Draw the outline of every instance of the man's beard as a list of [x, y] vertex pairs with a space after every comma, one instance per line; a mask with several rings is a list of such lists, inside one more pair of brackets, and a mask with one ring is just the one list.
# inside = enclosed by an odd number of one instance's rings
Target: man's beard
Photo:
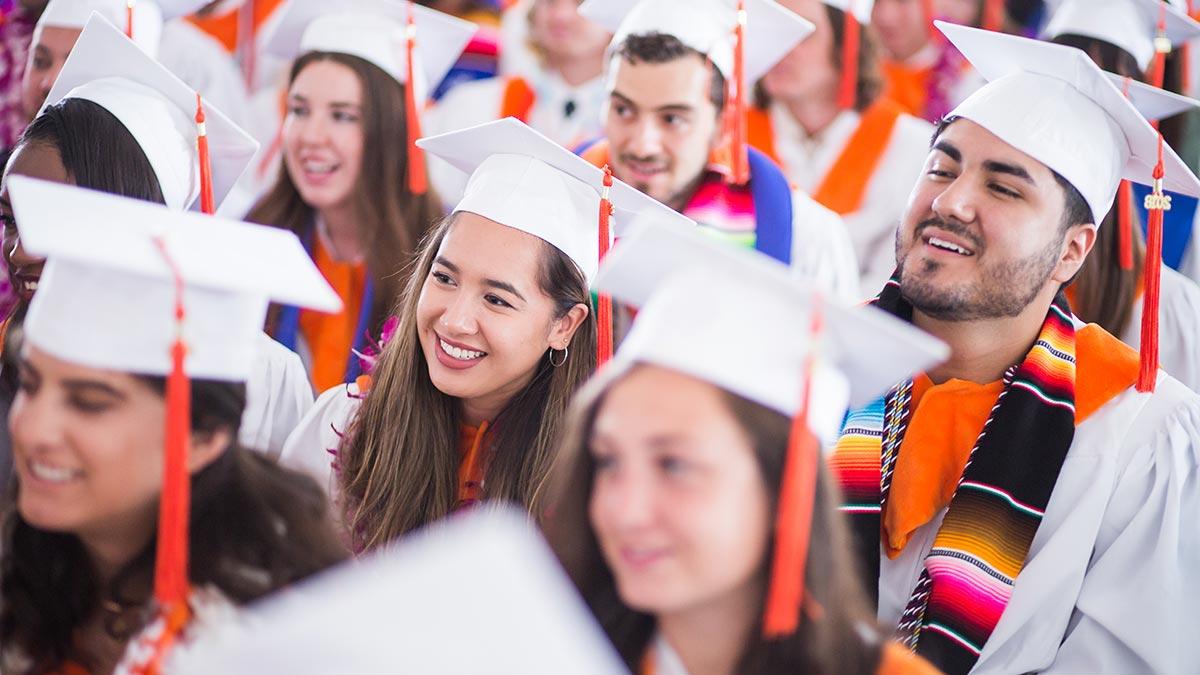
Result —
[[[896, 244], [899, 280], [902, 295], [917, 310], [935, 319], [946, 321], [968, 321], [1016, 317], [1031, 304], [1044, 287], [1059, 262], [1061, 243], [1052, 241], [1041, 250], [1021, 259], [979, 265], [980, 277], [975, 282], [952, 288], [937, 287], [930, 279], [944, 264], [927, 258], [915, 264], [918, 269], [908, 269], [902, 256], [900, 228], [897, 229]], [[921, 232], [930, 225], [965, 238], [972, 243], [976, 257], [984, 252], [983, 243], [975, 233], [961, 223], [943, 220], [935, 217], [918, 224], [910, 248], [921, 244]]]

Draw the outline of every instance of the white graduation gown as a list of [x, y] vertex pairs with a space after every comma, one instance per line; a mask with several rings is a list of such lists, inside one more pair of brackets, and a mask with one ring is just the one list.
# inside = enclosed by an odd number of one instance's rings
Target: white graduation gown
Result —
[[334, 454], [340, 442], [341, 434], [345, 432], [354, 418], [361, 404], [357, 384], [350, 383], [336, 386], [321, 394], [305, 416], [301, 419], [285, 442], [280, 457], [280, 463], [290, 468], [304, 472], [312, 476], [331, 498], [336, 496], [336, 478], [333, 468]]
[[793, 220], [791, 268], [795, 276], [812, 282], [822, 289], [847, 302], [860, 302], [863, 298], [863, 290], [859, 283], [858, 264], [853, 245], [845, 224], [839, 215], [818, 203], [802, 191], [796, 190], [793, 194]]
[[256, 356], [246, 384], [246, 408], [243, 415], [239, 439], [243, 446], [277, 457], [282, 450], [287, 437], [313, 405], [313, 393], [306, 370], [296, 354], [262, 332], [256, 344]]
[[[1159, 360], [1161, 368], [1194, 391], [1200, 391], [1200, 288], [1192, 281], [1178, 272], [1164, 265], [1162, 269], [1160, 292], [1159, 331]], [[1140, 350], [1143, 298], [1139, 297], [1134, 304], [1129, 325], [1120, 337], [1123, 343]]]
[[[570, 86], [555, 73], [543, 70], [524, 75], [535, 94], [535, 101], [527, 120], [528, 125], [561, 145], [572, 150], [582, 143], [599, 137], [602, 133], [600, 112], [605, 96], [604, 77], [597, 77], [577, 87]], [[508, 78], [497, 77], [459, 84], [423, 115], [423, 131], [427, 136], [450, 132], [500, 119]], [[464, 193], [468, 177], [446, 162], [435, 157], [426, 157], [430, 180], [448, 210], [458, 203]]]
[[[1200, 512], [1200, 397], [1160, 370], [1156, 393], [1140, 394], [1130, 387], [1079, 425], [1024, 568], [1015, 583], [1011, 599], [972, 672], [978, 675], [1042, 672], [1078, 675], [1180, 674], [1197, 672], [1200, 659], [1200, 528], [1195, 520]], [[879, 620], [886, 626], [896, 626], [945, 511], [920, 529], [895, 561], [881, 555]]]
[[[866, 186], [861, 209], [841, 216], [857, 257], [860, 282], [863, 292], [874, 293], [883, 287], [895, 268], [895, 234], [899, 220], [928, 154], [934, 126], [911, 115], [902, 114], [893, 128], [888, 144]], [[811, 194], [820, 186], [859, 127], [861, 115], [854, 111], [843, 111], [818, 135], [811, 137], [781, 104], [773, 104], [769, 112], [774, 137], [775, 151], [789, 180], [797, 187]]]
[[180, 18], [164, 23], [158, 58], [161, 63], [190, 87], [201, 94], [205, 100], [215, 106], [240, 127], [246, 128], [251, 119], [249, 96], [242, 73], [233, 58], [217, 40], [184, 19]]

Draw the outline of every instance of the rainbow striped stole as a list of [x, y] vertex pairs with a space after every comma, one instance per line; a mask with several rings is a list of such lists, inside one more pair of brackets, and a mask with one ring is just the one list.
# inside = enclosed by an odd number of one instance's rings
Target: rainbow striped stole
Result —
[[[1023, 567], [1074, 435], [1075, 333], [1065, 298], [1060, 294], [1051, 306], [1035, 344], [1023, 361], [1005, 372], [1005, 386], [979, 436], [896, 631], [899, 639], [950, 675], [970, 672], [1007, 605], [1015, 579]], [[891, 471], [910, 415], [911, 380], [895, 387], [886, 397], [850, 414], [829, 464], [844, 493], [842, 510], [849, 516], [872, 595], [877, 591], [880, 561], [881, 516], [890, 486]], [[876, 302], [880, 307], [901, 314], [912, 311], [900, 297], [898, 285], [891, 281]]]

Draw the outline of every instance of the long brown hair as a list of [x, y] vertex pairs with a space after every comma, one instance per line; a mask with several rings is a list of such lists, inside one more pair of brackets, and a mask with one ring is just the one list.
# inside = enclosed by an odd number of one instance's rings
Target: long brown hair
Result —
[[[821, 609], [806, 613], [797, 632], [784, 640], [762, 640], [760, 624], [754, 627], [753, 638], [743, 648], [735, 673], [762, 674], [785, 672], [867, 674], [877, 671], [882, 643], [859, 581], [848, 532], [834, 504], [837, 491], [823, 466], [818, 466], [817, 486], [805, 580], [806, 595]], [[562, 452], [546, 492], [548, 516], [544, 527], [549, 541], [571, 578], [628, 667], [636, 673], [655, 632], [654, 617], [627, 607], [620, 599], [612, 573], [603, 556], [588, 514], [596, 466], [589, 447], [596, 416], [612, 386], [630, 370], [608, 370], [585, 388], [574, 405]], [[791, 422], [780, 413], [725, 391], [726, 402], [753, 444], [772, 513], [776, 508]], [[763, 555], [762, 576], [766, 579], [771, 553], [768, 549]], [[760, 606], [765, 606], [766, 588]]]
[[[444, 237], [454, 221], [454, 216], [444, 219], [427, 237], [395, 311], [400, 326], [381, 354], [370, 391], [338, 450], [339, 476], [344, 522], [359, 550], [373, 549], [450, 513], [457, 504], [460, 411], [457, 399], [442, 393], [432, 385], [418, 334], [416, 310], [421, 291]], [[493, 422], [484, 486], [487, 499], [509, 501], [529, 507], [536, 489], [550, 469], [570, 398], [594, 370], [597, 328], [591, 311], [572, 339], [566, 363], [556, 369], [543, 357], [530, 383], [509, 402]], [[589, 303], [588, 287], [582, 273], [565, 254], [543, 241], [538, 287], [556, 303], [556, 318], [563, 318], [575, 305]]]
[[[336, 52], [310, 52], [297, 59], [291, 70], [289, 86], [304, 68], [315, 62], [330, 61], [349, 67], [359, 79], [363, 93], [363, 156], [354, 196], [358, 235], [375, 288], [370, 331], [376, 333], [401, 286], [400, 270], [409, 260], [427, 227], [443, 213], [439, 201], [432, 189], [423, 195], [414, 195], [408, 188], [408, 155], [404, 146], [407, 138], [404, 87], [379, 67], [361, 58]], [[283, 162], [274, 186], [249, 212], [247, 221], [286, 228], [303, 237], [314, 222], [315, 210], [304, 202]]]
[[[189, 581], [195, 588], [215, 587], [234, 605], [246, 604], [336, 564], [347, 557], [329, 514], [325, 494], [310, 477], [284, 468], [260, 454], [240, 448], [235, 440], [215, 461], [190, 476]], [[156, 543], [154, 539], [106, 584], [102, 583], [80, 538], [74, 534], [42, 530], [25, 521], [16, 507], [17, 487], [4, 512], [0, 556], [0, 665], [6, 673], [41, 673], [57, 670], [66, 660], [85, 661], [87, 656], [76, 652], [75, 633], [104, 606], [121, 608], [106, 618], [105, 630], [114, 640], [125, 641], [142, 629], [150, 617]], [[245, 387], [241, 383], [192, 380], [192, 433], [207, 434], [224, 429], [235, 439], [245, 404]], [[135, 376], [157, 393], [165, 392], [165, 377]]]

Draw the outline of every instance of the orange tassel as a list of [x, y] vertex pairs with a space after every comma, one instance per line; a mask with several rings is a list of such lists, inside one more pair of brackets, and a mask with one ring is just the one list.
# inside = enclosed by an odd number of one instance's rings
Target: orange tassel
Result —
[[177, 332], [176, 339], [171, 348], [172, 368], [167, 380], [166, 403], [165, 454], [159, 513], [158, 537], [154, 585], [154, 595], [163, 611], [179, 613], [179, 606], [186, 607], [189, 595], [188, 566], [188, 525], [190, 498], [190, 475], [187, 467], [190, 450], [190, 384], [185, 369], [186, 346], [183, 341], [183, 328], [186, 315], [184, 304], [184, 282], [179, 269], [161, 238], [154, 240], [175, 278], [175, 321]]
[[818, 442], [807, 423], [816, 362], [816, 346], [823, 328], [819, 303], [814, 301], [810, 333], [812, 344], [804, 364], [802, 397], [800, 409], [792, 423], [782, 479], [775, 526], [775, 544], [770, 581], [764, 616], [764, 637], [769, 639], [785, 637], [795, 632], [799, 625], [801, 608], [804, 601], [806, 560], [810, 542], [811, 524], [815, 497], [817, 464], [819, 456]]
[[1118, 195], [1119, 261], [1120, 269], [1128, 271], [1133, 269], [1133, 193], [1132, 184], [1128, 181], [1123, 180], [1120, 184]]
[[745, 0], [738, 0], [737, 11], [737, 21], [734, 31], [735, 42], [733, 76], [727, 84], [727, 109], [731, 150], [731, 169], [730, 182], [735, 185], [745, 185], [749, 180], [749, 166], [747, 146], [748, 132], [745, 73], [745, 33], [747, 18], [745, 7]]
[[1165, 57], [1171, 52], [1172, 46], [1166, 35], [1166, 14], [1167, 6], [1164, 1], [1160, 6], [1160, 13], [1155, 40], [1155, 53], [1150, 70], [1147, 74], [1147, 83], [1155, 87], [1162, 88], [1165, 75]]
[[[597, 294], [597, 316], [598, 328], [597, 351], [597, 367], [602, 366], [612, 358], [614, 346], [613, 327], [613, 309], [611, 296], [604, 294]], [[598, 222], [599, 228], [599, 259], [602, 261], [609, 251], [611, 240], [610, 220], [613, 212], [610, 196], [611, 188], [613, 184], [613, 175], [610, 166], [606, 164], [603, 168], [604, 175]]]
[[126, 5], [126, 28], [125, 33], [128, 38], [132, 40], [134, 35], [134, 31], [133, 27], [134, 21], [134, 8], [135, 0], [127, 0]]
[[1144, 278], [1144, 287], [1140, 350], [1140, 366], [1137, 387], [1138, 392], [1151, 392], [1155, 390], [1159, 358], [1158, 331], [1160, 298], [1161, 261], [1164, 212], [1171, 209], [1171, 198], [1163, 192], [1164, 165], [1163, 160], [1163, 140], [1160, 133], [1158, 148], [1158, 160], [1153, 172], [1154, 184], [1152, 193], [1145, 198], [1145, 206], [1148, 211], [1148, 226]]
[[198, 92], [196, 96], [197, 105], [195, 119], [197, 127], [197, 144], [200, 178], [200, 189], [201, 211], [206, 214], [211, 215], [216, 213], [210, 155], [206, 130], [206, 121], [201, 97]]
[[414, 61], [416, 38], [416, 27], [412, 2], [408, 2], [405, 48], [406, 52], [406, 84], [405, 91], [407, 139], [408, 147], [408, 168], [409, 190], [412, 194], [421, 195], [427, 192], [428, 184], [424, 154], [415, 142], [422, 136], [419, 106], [416, 97], [416, 85]]
[[839, 108], [846, 110], [851, 110], [855, 108], [857, 103], [858, 66], [861, 32], [861, 27], [853, 12], [848, 9], [844, 15], [844, 34], [842, 56], [842, 76], [839, 87], [838, 102]]
[[1005, 6], [1004, 0], [986, 0], [984, 10], [982, 27], [986, 30], [993, 31], [1001, 31], [1003, 27], [1004, 12]]

